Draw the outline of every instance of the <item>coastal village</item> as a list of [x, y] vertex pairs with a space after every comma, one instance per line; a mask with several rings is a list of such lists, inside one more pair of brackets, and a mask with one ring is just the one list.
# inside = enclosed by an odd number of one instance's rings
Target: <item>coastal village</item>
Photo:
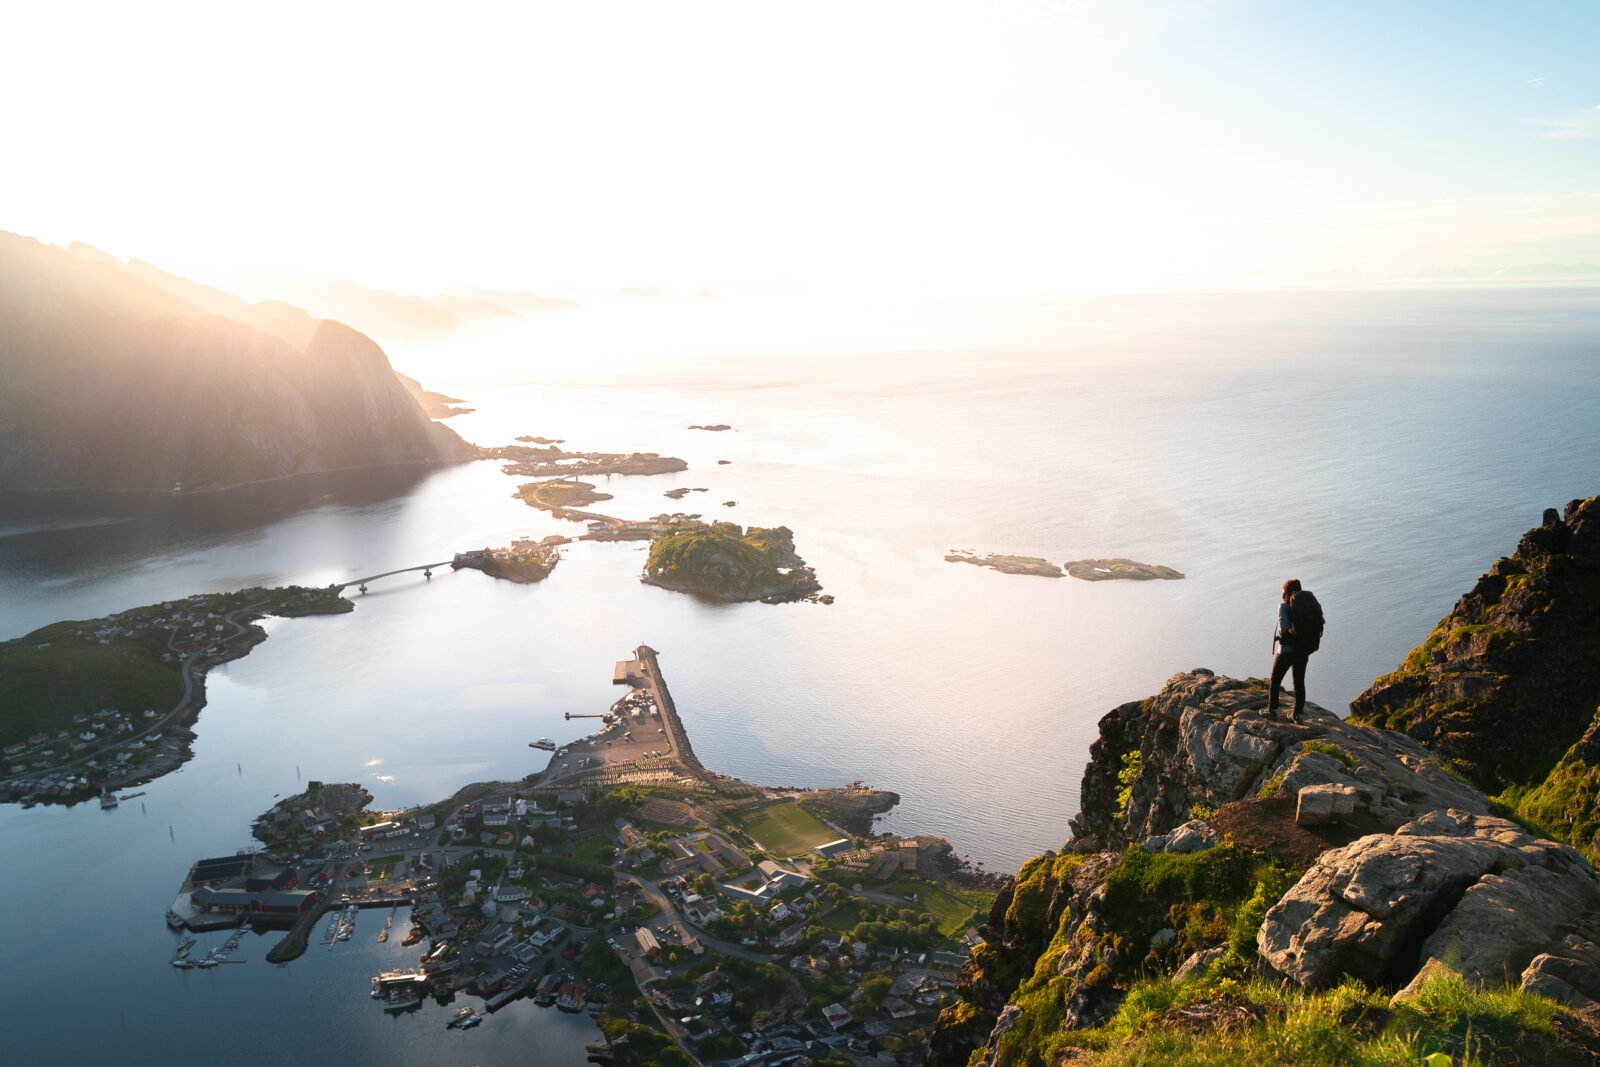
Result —
[[133, 609], [96, 620], [60, 622], [0, 644], [0, 671], [8, 708], [0, 729], [6, 778], [0, 780], [0, 801], [71, 803], [99, 795], [103, 806], [116, 806], [118, 790], [171, 771], [190, 756], [191, 726], [204, 704], [204, 675], [211, 667], [244, 656], [267, 636], [255, 622], [266, 615], [289, 617], [348, 612], [355, 606], [333, 590], [289, 586], [193, 596]]
[[[386, 1012], [432, 1010], [465, 999], [442, 1024], [466, 1029], [517, 998], [596, 1017], [602, 1027], [589, 1051], [597, 1062], [919, 1062], [932, 1026], [977, 935], [973, 929], [994, 896], [985, 878], [963, 871], [943, 838], [872, 834], [872, 815], [896, 799], [860, 786], [818, 791], [764, 789], [705, 771], [691, 752], [653, 650], [645, 646], [617, 665], [613, 680], [629, 687], [589, 737], [563, 747], [540, 738], [531, 747], [550, 750], [549, 767], [516, 783], [481, 783], [435, 805], [406, 811], [373, 811], [360, 785], [315, 783], [263, 813], [251, 829], [259, 845], [194, 863], [167, 915], [168, 924], [196, 932], [240, 926], [287, 931], [266, 958], [277, 961], [336, 946], [354, 936], [399, 937], [417, 948], [416, 965], [372, 976], [370, 994]], [[232, 961], [238, 938], [196, 959], [181, 945], [173, 966], [213, 966]]]

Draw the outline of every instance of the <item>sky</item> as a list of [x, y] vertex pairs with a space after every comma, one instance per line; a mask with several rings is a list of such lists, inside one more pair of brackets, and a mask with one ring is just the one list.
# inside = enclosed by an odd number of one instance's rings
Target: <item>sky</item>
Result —
[[230, 271], [324, 271], [427, 295], [454, 281], [500, 288], [663, 286], [684, 293], [779, 287], [942, 296], [1036, 296], [1120, 288], [1382, 284], [1600, 274], [1600, 3], [1262, 0], [806, 3], [222, 4], [7, 4], [0, 18], [7, 56], [0, 68], [0, 227], [61, 245], [75, 239], [196, 277]]

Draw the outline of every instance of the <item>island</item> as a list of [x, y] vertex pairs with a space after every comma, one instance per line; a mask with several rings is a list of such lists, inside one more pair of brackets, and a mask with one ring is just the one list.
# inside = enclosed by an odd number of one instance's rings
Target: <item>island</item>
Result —
[[945, 561], [966, 563], [996, 570], [1003, 573], [1031, 575], [1054, 578], [1063, 577], [1061, 568], [1043, 558], [1013, 555], [991, 554], [979, 556], [969, 550], [953, 550], [944, 556]]
[[[560, 473], [559, 477], [523, 483], [511, 495], [558, 518], [586, 523], [587, 529], [577, 540], [650, 540], [653, 544], [640, 581], [664, 588], [728, 602], [760, 601], [770, 603], [804, 601], [831, 604], [834, 597], [822, 594], [815, 573], [795, 551], [792, 531], [785, 527], [744, 529], [735, 523], [702, 523], [700, 514], [659, 514], [647, 520], [630, 519], [582, 509], [613, 497], [575, 476], [580, 472], [650, 474], [682, 469], [683, 460], [651, 453], [564, 453], [557, 449], [503, 448], [490, 450], [503, 458], [521, 456], [502, 469], [509, 473]], [[691, 492], [707, 492], [704, 488], [676, 487], [663, 495], [679, 500]], [[738, 506], [732, 500], [723, 502], [724, 507]]]
[[715, 432], [729, 431], [735, 429], [730, 425], [726, 424], [700, 425], [690, 425], [687, 429]]
[[224, 944], [199, 954], [194, 937], [181, 936], [170, 964], [181, 969], [237, 963], [248, 935], [272, 940], [268, 962], [286, 962], [310, 949], [345, 953], [357, 937], [417, 945], [416, 964], [380, 973], [361, 986], [385, 1013], [432, 1011], [452, 1030], [492, 1021], [494, 1011], [519, 998], [598, 1019], [590, 1057], [601, 1064], [684, 1066], [779, 1050], [845, 1048], [859, 1058], [885, 1052], [920, 1055], [977, 938], [972, 929], [990, 910], [1000, 878], [970, 869], [940, 836], [874, 833], [873, 822], [900, 798], [860, 783], [824, 789], [758, 786], [705, 769], [694, 755], [654, 650], [642, 644], [613, 670], [613, 682], [628, 688], [599, 718], [600, 729], [551, 752], [546, 766], [517, 781], [477, 782], [436, 803], [403, 810], [371, 809], [372, 795], [357, 783], [316, 783], [262, 812], [250, 829], [256, 846], [193, 863], [166, 915], [183, 932], [236, 928]]
[[821, 589], [814, 572], [795, 551], [792, 532], [786, 527], [765, 528], [751, 527], [748, 532], [735, 523], [684, 522], [654, 535], [641, 582], [721, 601], [758, 601], [773, 603], [817, 598]]
[[1063, 565], [1069, 575], [1075, 578], [1088, 581], [1123, 580], [1179, 580], [1186, 577], [1183, 573], [1169, 567], [1142, 563], [1121, 557], [1108, 559], [1089, 559], [1069, 561]]
[[559, 546], [570, 543], [570, 538], [557, 534], [538, 541], [527, 538], [516, 539], [506, 548], [486, 548], [482, 550], [457, 554], [453, 565], [457, 568], [474, 568], [494, 577], [525, 584], [541, 581], [551, 573], [560, 559]]
[[196, 595], [129, 610], [95, 620], [58, 622], [0, 644], [0, 737], [7, 775], [0, 783], [0, 801], [71, 804], [100, 795], [103, 806], [116, 806], [115, 790], [148, 781], [175, 769], [192, 756], [193, 726], [206, 702], [205, 675], [214, 666], [245, 656], [268, 636], [256, 622], [266, 616], [296, 617], [352, 611], [355, 604], [340, 595], [340, 587], [321, 589], [292, 586], [277, 588], [254, 587], [230, 593]]
[[665, 457], [653, 452], [636, 453], [567, 452], [551, 444], [542, 448], [525, 445], [515, 445], [477, 448], [478, 458], [507, 460], [501, 471], [509, 475], [533, 477], [624, 474], [629, 475], [650, 475], [687, 470], [688, 462], [676, 457]]

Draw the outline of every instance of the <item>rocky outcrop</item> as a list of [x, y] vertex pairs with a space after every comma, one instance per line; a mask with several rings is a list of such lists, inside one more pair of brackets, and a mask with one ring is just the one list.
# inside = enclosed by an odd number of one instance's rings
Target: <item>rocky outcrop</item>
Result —
[[[1513, 555], [1497, 561], [1396, 671], [1381, 678], [1352, 702], [1352, 719], [1408, 733], [1446, 758], [1462, 773], [1489, 790], [1538, 783], [1595, 724], [1600, 696], [1600, 496], [1568, 503], [1564, 516], [1547, 508], [1541, 525], [1525, 533]], [[1595, 753], [1582, 756], [1587, 767], [1596, 767]]]
[[1082, 812], [1069, 822], [1074, 836], [1068, 847], [1079, 852], [1116, 849], [1160, 835], [1188, 821], [1195, 810], [1211, 809], [1264, 793], [1296, 797], [1308, 786], [1346, 786], [1355, 792], [1356, 808], [1382, 823], [1395, 826], [1419, 814], [1448, 807], [1487, 813], [1488, 803], [1480, 793], [1442, 771], [1419, 743], [1404, 735], [1349, 723], [1309, 702], [1298, 723], [1267, 715], [1265, 683], [1217, 676], [1209, 670], [1199, 669], [1172, 677], [1155, 697], [1119, 706], [1102, 719], [1080, 792]]
[[[1137, 978], [1210, 966], [1245, 944], [1256, 945], [1266, 969], [1314, 989], [1349, 975], [1399, 988], [1426, 962], [1483, 983], [1522, 976], [1578, 999], [1590, 981], [1585, 947], [1596, 941], [1581, 919], [1600, 908], [1600, 880], [1579, 854], [1490, 815], [1484, 795], [1440, 769], [1426, 748], [1402, 734], [1346, 722], [1311, 704], [1296, 724], [1267, 715], [1265, 686], [1200, 669], [1173, 676], [1156, 696], [1116, 708], [1102, 719], [1081, 790], [1082, 812], [1070, 822], [1074, 835], [1063, 850], [1032, 860], [1001, 892], [957, 986], [962, 1002], [942, 1013], [931, 1042], [930, 1063], [954, 1067], [982, 1048], [976, 1063], [1019, 1063], [1020, 1049], [1045, 1038], [1038, 1029], [1091, 1026], [1111, 1015]], [[1252, 916], [1249, 926], [1229, 932], [1221, 916]]]
[[1062, 577], [1062, 569], [1044, 558], [990, 553], [982, 556], [968, 550], [953, 549], [944, 556], [945, 561], [966, 563], [995, 570], [1003, 573], [1058, 578]]
[[1091, 581], [1124, 580], [1144, 581], [1153, 580], [1180, 580], [1185, 578], [1184, 574], [1170, 567], [1137, 562], [1126, 558], [1119, 557], [1106, 559], [1088, 559], [1068, 561], [1062, 565], [1068, 575], [1081, 580]]
[[1328, 987], [1349, 976], [1377, 986], [1419, 985], [1419, 973], [1449, 969], [1479, 986], [1515, 982], [1542, 957], [1529, 982], [1562, 980], [1574, 990], [1600, 987], [1600, 975], [1582, 946], [1588, 938], [1566, 942], [1600, 915], [1600, 876], [1573, 848], [1534, 837], [1508, 820], [1460, 811], [1436, 811], [1404, 825], [1391, 834], [1372, 835], [1324, 854], [1307, 874], [1269, 910], [1256, 940], [1264, 966], [1306, 988]]
[[436, 463], [468, 458], [473, 451], [452, 432], [431, 422], [401, 386], [381, 349], [367, 337], [336, 322], [320, 322], [302, 351], [279, 338], [206, 311], [110, 263], [82, 258], [13, 234], [0, 234], [0, 424], [0, 487], [133, 489], [216, 488], [312, 471], [400, 463]]

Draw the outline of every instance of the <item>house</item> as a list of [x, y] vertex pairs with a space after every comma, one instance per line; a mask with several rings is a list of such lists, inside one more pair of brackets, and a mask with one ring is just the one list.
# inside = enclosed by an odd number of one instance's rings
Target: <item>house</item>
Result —
[[246, 878], [245, 888], [255, 892], [289, 890], [295, 889], [298, 884], [298, 871], [291, 867], [269, 872], [266, 868], [256, 872]]
[[818, 859], [830, 858], [842, 852], [849, 851], [853, 846], [851, 839], [841, 838], [816, 847], [812, 851], [812, 855]]
[[823, 1017], [836, 1032], [852, 1022], [850, 1014], [843, 1006], [837, 1003], [831, 1003], [823, 1009]]
[[191, 870], [190, 881], [194, 887], [215, 886], [242, 876], [254, 869], [256, 857], [253, 853], [242, 856], [233, 856], [199, 860]]
[[909, 1018], [915, 1015], [916, 1010], [914, 1006], [896, 997], [891, 996], [885, 998], [880, 1005], [881, 1009], [894, 1019], [899, 1020]]
[[649, 928], [641, 925], [634, 935], [639, 953], [646, 956], [658, 954], [660, 950], [660, 943]]
[[804, 922], [797, 922], [781, 931], [773, 943], [782, 949], [798, 944], [804, 940], [806, 931]]

